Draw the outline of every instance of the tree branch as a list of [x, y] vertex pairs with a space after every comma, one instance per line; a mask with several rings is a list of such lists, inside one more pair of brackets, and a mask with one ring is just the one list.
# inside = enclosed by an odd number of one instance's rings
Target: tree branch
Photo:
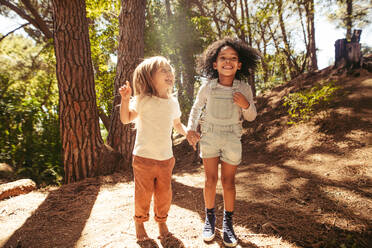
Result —
[[0, 38], [0, 42], [5, 38], [16, 31], [30, 24], [31, 23], [26, 23], [13, 30], [9, 32]]
[[110, 128], [111, 121], [110, 117], [106, 115], [102, 108], [98, 107], [99, 118], [100, 118], [106, 129], [107, 130], [111, 129]]
[[[33, 18], [28, 15], [21, 9], [15, 5], [5, 0], [0, 0], [0, 3], [6, 6], [15, 12], [22, 18], [26, 20], [31, 24], [41, 31], [45, 36], [48, 40], [49, 39], [53, 38], [52, 32], [48, 29], [44, 21], [40, 18], [40, 21], [37, 20]], [[27, 4], [25, 3], [24, 3], [25, 5]]]
[[45, 22], [41, 17], [29, 0], [21, 0], [22, 2], [31, 13], [35, 19], [38, 28], [43, 32], [47, 39], [49, 39], [53, 38], [53, 35], [49, 28]]

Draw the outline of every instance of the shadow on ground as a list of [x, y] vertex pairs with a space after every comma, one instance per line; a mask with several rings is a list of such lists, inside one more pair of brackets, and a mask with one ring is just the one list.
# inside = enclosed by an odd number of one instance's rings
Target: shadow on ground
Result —
[[64, 185], [53, 191], [51, 191], [42, 203], [25, 222], [7, 241], [3, 247], [5, 248], [40, 247], [65, 247], [69, 243], [69, 247], [73, 247], [81, 237], [82, 232], [88, 219], [89, 218], [102, 184], [115, 184], [122, 182], [129, 181], [130, 177], [126, 178], [122, 176], [112, 176], [110, 182], [103, 181], [99, 178], [89, 178], [77, 183], [73, 183]]

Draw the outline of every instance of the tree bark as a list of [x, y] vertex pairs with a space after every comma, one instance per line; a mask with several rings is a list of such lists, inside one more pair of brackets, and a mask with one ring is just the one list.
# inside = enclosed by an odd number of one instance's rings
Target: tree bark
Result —
[[118, 92], [119, 87], [124, 84], [126, 80], [130, 81], [132, 84], [132, 75], [136, 66], [137, 66], [144, 55], [144, 38], [145, 16], [146, 0], [121, 0], [122, 8], [119, 17], [119, 23], [120, 27], [119, 36], [119, 44], [118, 53], [117, 72], [114, 84], [114, 88], [115, 96], [113, 105], [113, 109], [111, 117], [111, 123], [107, 140], [107, 144], [111, 146], [123, 156], [124, 160], [124, 166], [127, 166], [131, 164], [132, 153], [135, 137], [135, 131], [132, 124], [125, 125], [121, 124], [119, 112], [120, 96]]
[[349, 42], [351, 41], [352, 33], [352, 28], [353, 10], [353, 0], [346, 0], [347, 9], [346, 22], [347, 31], [346, 36], [347, 41]]
[[53, 0], [54, 22], [54, 40], [56, 59], [56, 69], [59, 91], [59, 114], [64, 167], [65, 171], [65, 183], [69, 183], [93, 176], [96, 174], [101, 149], [103, 148], [103, 141], [100, 132], [98, 112], [96, 104], [96, 97], [94, 85], [94, 75], [91, 58], [89, 35], [85, 4], [84, 0]]
[[310, 71], [314, 71], [318, 69], [316, 52], [315, 31], [314, 16], [315, 12], [314, 5], [314, 0], [307, 0], [305, 4], [306, 4], [305, 10], [306, 10], [308, 38], [308, 55], [309, 57], [307, 69]]

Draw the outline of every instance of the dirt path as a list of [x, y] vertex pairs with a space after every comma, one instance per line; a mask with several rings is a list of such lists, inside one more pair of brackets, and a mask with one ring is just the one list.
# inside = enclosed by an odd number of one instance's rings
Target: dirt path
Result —
[[[240, 247], [353, 247], [372, 247], [372, 76], [364, 72], [358, 77], [341, 77], [348, 96], [336, 104], [329, 118], [290, 127], [283, 124], [283, 112], [277, 102], [283, 91], [278, 90], [258, 101], [265, 102], [260, 108], [260, 115], [255, 123], [245, 125], [246, 133], [243, 137], [243, 163], [239, 166], [236, 182], [237, 197], [234, 221]], [[173, 203], [169, 214], [168, 225], [174, 236], [162, 241], [156, 238], [158, 234], [156, 222], [151, 218], [146, 224], [147, 231], [152, 240], [141, 243], [136, 242], [132, 218], [133, 214], [133, 196], [134, 186], [130, 171], [103, 177], [89, 179], [73, 184], [42, 189], [23, 195], [0, 201], [0, 246], [5, 247], [156, 247], [223, 247], [220, 233], [223, 207], [221, 184], [218, 184], [216, 203], [218, 232], [215, 240], [205, 244], [200, 237], [204, 217], [202, 192], [204, 181], [203, 169], [200, 164], [193, 162], [194, 154], [184, 141], [175, 147], [176, 163], [173, 179]]]

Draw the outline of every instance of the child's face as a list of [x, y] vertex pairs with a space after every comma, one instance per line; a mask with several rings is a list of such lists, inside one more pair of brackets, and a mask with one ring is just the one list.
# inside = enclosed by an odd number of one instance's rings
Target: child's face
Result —
[[153, 82], [155, 87], [158, 92], [163, 92], [169, 90], [174, 84], [174, 75], [172, 69], [169, 65], [161, 65], [156, 71], [153, 76]]
[[238, 53], [231, 47], [229, 46], [224, 46], [220, 51], [215, 62], [213, 64], [213, 68], [217, 70], [219, 75], [226, 76], [235, 76], [236, 72], [241, 69], [241, 65], [243, 65], [239, 61]]

